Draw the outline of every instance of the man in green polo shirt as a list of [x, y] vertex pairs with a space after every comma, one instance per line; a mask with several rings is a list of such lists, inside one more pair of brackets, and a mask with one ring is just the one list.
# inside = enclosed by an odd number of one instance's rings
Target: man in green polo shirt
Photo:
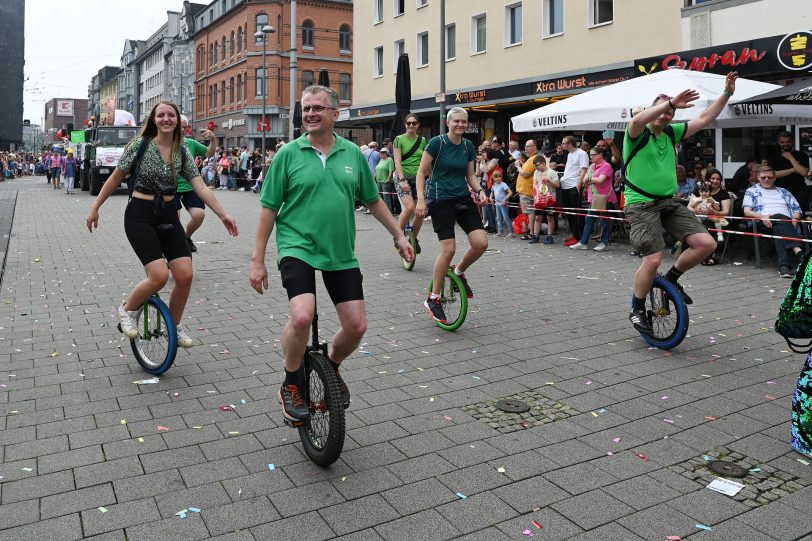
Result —
[[341, 398], [345, 409], [350, 404], [349, 390], [338, 373], [340, 363], [355, 350], [364, 335], [367, 325], [361, 273], [354, 252], [356, 232], [354, 202], [359, 199], [391, 234], [401, 255], [409, 261], [414, 257], [412, 248], [379, 195], [366, 160], [357, 146], [334, 133], [333, 128], [338, 117], [338, 96], [334, 90], [323, 86], [310, 86], [304, 90], [301, 101], [305, 134], [280, 148], [267, 174], [260, 198], [261, 207], [250, 271], [250, 285], [260, 294], [269, 287], [265, 256], [270, 236], [276, 224], [277, 262], [289, 300], [290, 316], [282, 335], [285, 364], [285, 377], [278, 396], [287, 420], [306, 420], [309, 412], [299, 390], [302, 384], [299, 372], [315, 311], [315, 270], [321, 271], [324, 283], [338, 314], [341, 328], [333, 339], [328, 356], [334, 365], [341, 389]]
[[[196, 195], [189, 181], [181, 176], [178, 180], [178, 187], [175, 196], [175, 204], [180, 217], [181, 210], [184, 205], [190, 215], [190, 219], [186, 226], [185, 230], [188, 244], [191, 252], [196, 252], [197, 248], [191, 238], [194, 232], [202, 225], [205, 215], [205, 205], [200, 197]], [[211, 131], [207, 129], [202, 131], [202, 137], [209, 141], [208, 147], [189, 136], [184, 137], [185, 144], [190, 151], [193, 158], [200, 157], [207, 158], [213, 156], [216, 149], [216, 135]], [[188, 133], [188, 119], [185, 115], [181, 115], [181, 126], [184, 134]]]
[[686, 90], [674, 97], [660, 95], [654, 101], [653, 105], [633, 117], [625, 133], [623, 152], [626, 178], [624, 191], [625, 201], [624, 212], [631, 226], [630, 239], [633, 249], [642, 254], [643, 258], [634, 278], [634, 294], [629, 320], [638, 331], [651, 333], [651, 325], [645, 307], [645, 299], [652, 286], [663, 257], [662, 252], [665, 247], [662, 233], [663, 227], [675, 238], [682, 241], [683, 251], [675, 263], [665, 275], [682, 293], [687, 305], [693, 302], [677, 281], [681, 275], [702, 261], [716, 249], [716, 241], [690, 211], [674, 197], [677, 191], [675, 145], [706, 127], [720, 114], [735, 90], [736, 71], [727, 75], [722, 93], [706, 110], [690, 121], [671, 125], [676, 109], [689, 109], [700, 95], [694, 90]]

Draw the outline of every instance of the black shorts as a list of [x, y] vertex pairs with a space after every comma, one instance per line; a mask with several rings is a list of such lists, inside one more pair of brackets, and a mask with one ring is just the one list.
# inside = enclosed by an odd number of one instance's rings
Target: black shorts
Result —
[[[363, 277], [359, 268], [352, 268], [338, 271], [321, 271], [324, 284], [334, 305], [344, 302], [364, 299], [362, 283]], [[316, 291], [315, 273], [316, 269], [300, 259], [285, 256], [279, 264], [283, 286], [287, 291], [289, 300], [304, 293], [311, 293], [315, 295]]]
[[124, 216], [124, 226], [126, 235], [137, 256], [143, 265], [165, 257], [169, 261], [182, 257], [191, 257], [184, 230], [179, 220], [177, 212], [172, 202], [164, 202], [162, 212], [156, 214], [154, 201], [133, 198], [128, 202]]
[[479, 229], [484, 230], [482, 220], [477, 206], [469, 195], [453, 199], [433, 200], [428, 204], [428, 214], [432, 219], [433, 228], [440, 241], [454, 239], [454, 226], [456, 222], [466, 234]]
[[196, 208], [205, 209], [205, 205], [202, 199], [198, 196], [194, 190], [186, 192], [177, 192], [175, 195], [174, 203], [178, 211], [180, 211], [183, 205], [188, 211], [191, 208]]

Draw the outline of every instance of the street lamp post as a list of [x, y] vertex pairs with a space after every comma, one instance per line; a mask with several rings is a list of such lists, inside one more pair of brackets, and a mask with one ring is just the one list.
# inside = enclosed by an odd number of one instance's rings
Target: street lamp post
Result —
[[266, 63], [267, 35], [271, 33], [275, 32], [275, 28], [269, 25], [265, 25], [262, 29], [257, 31], [254, 35], [255, 39], [262, 39], [263, 47], [262, 59], [263, 63], [262, 76], [262, 84], [263, 88], [262, 97], [262, 116], [260, 122], [260, 126], [262, 126], [261, 149], [261, 163], [262, 165], [260, 177], [263, 180], [265, 176], [266, 158], [266, 128], [267, 124], [263, 125], [266, 121], [267, 109], [267, 70]]

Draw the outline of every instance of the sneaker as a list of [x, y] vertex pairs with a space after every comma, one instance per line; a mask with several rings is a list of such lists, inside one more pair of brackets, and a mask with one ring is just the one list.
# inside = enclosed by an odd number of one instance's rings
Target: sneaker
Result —
[[187, 243], [191, 252], [195, 254], [198, 250], [195, 244], [190, 237], [187, 237]]
[[124, 309], [125, 302], [122, 302], [118, 308], [119, 326], [119, 330], [126, 336], [131, 339], [138, 338], [138, 331], [135, 319], [136, 311], [128, 311]]
[[512, 232], [509, 233], [504, 236], [507, 238], [516, 238], [516, 235]]
[[185, 348], [191, 348], [194, 344], [193, 340], [189, 337], [187, 333], [179, 327], [177, 327], [177, 343], [178, 347]]
[[474, 295], [472, 290], [470, 287], [464, 274], [457, 274], [458, 278], [459, 277], [463, 284], [467, 298], [471, 299]]
[[367, 210], [365, 206], [363, 205], [360, 205], [354, 209], [358, 212], [361, 212]]
[[433, 319], [441, 323], [446, 323], [446, 317], [443, 309], [442, 304], [439, 298], [435, 299], [429, 298], [424, 302], [424, 306], [428, 309], [431, 314]]
[[340, 374], [339, 367], [333, 363], [335, 370], [335, 374], [337, 378], [339, 386], [340, 394], [340, 398], [344, 409], [349, 408], [351, 401], [350, 393], [348, 388], [346, 384]]
[[569, 248], [573, 250], [588, 250], [588, 245], [583, 244], [579, 242], [576, 242], [576, 243], [569, 245]]
[[790, 267], [785, 266], [781, 266], [780, 268], [779, 266], [779, 276], [783, 278], [792, 278], [793, 276]]
[[528, 244], [536, 244], [540, 242], [539, 237], [538, 235], [533, 235], [529, 241], [528, 240]]
[[522, 235], [521, 239], [524, 240], [530, 240], [531, 237], [530, 234], [526, 233]]
[[422, 250], [420, 246], [419, 240], [415, 237], [415, 242], [414, 251], [416, 255], [417, 255], [421, 254]]
[[724, 242], [724, 237], [722, 233], [717, 233], [717, 238], [716, 236], [717, 242], [721, 243]]
[[599, 252], [605, 251], [608, 247], [608, 245], [602, 242], [593, 248], [594, 251]]
[[308, 419], [309, 415], [309, 410], [301, 395], [297, 385], [290, 384], [281, 386], [278, 395], [278, 402], [282, 404], [284, 417], [291, 421], [303, 421]]
[[371, 212], [367, 207], [364, 211], [365, 214], [371, 214]]
[[246, 188], [242, 187], [237, 191], [243, 192], [246, 190], [244, 189]]
[[677, 282], [672, 282], [673, 285], [679, 290], [683, 297], [685, 304], [689, 305], [693, 304], [693, 302], [691, 298], [685, 291], [681, 284]]
[[571, 237], [564, 241], [563, 245], [568, 247], [573, 245], [579, 242], [577, 238], [573, 237]]
[[552, 235], [547, 235], [543, 243], [544, 244], [553, 244], [555, 243], [554, 238]]
[[645, 308], [641, 309], [634, 309], [630, 310], [629, 319], [636, 330], [645, 333], [651, 333], [652, 329]]

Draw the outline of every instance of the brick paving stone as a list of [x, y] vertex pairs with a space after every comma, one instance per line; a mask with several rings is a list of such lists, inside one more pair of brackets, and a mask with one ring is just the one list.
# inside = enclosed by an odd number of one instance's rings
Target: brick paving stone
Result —
[[267, 523], [282, 518], [267, 498], [263, 496], [212, 508], [204, 508], [201, 514], [211, 535], [217, 535], [240, 529], [248, 529], [254, 526]]
[[[0, 528], [5, 529], [12, 528], [36, 522], [40, 520], [40, 513], [37, 500], [27, 500], [14, 503], [6, 504], [0, 506]], [[43, 516], [43, 518], [51, 518], [53, 515]], [[67, 512], [63, 514], [68, 514], [71, 512]]]
[[463, 533], [470, 533], [493, 525], [514, 517], [518, 514], [508, 505], [491, 492], [485, 492], [439, 506], [436, 509], [446, 520]]
[[400, 514], [405, 516], [456, 500], [458, 496], [451, 490], [436, 479], [427, 479], [418, 482], [384, 491], [380, 493]]
[[552, 504], [552, 508], [582, 528], [588, 530], [592, 529], [627, 515], [634, 511], [631, 507], [612, 497], [602, 490], [598, 489]]
[[295, 488], [268, 495], [271, 501], [282, 516], [287, 518], [299, 514], [321, 509], [345, 501], [340, 493], [328, 482], [321, 482]]
[[179, 490], [172, 492], [166, 492], [155, 496], [156, 503], [162, 517], [165, 518], [171, 517], [180, 510], [192, 506], [202, 509], [206, 509], [221, 506], [233, 501], [220, 483], [212, 483], [207, 485], [198, 486], [194, 488]]
[[137, 457], [129, 457], [127, 458], [119, 459], [81, 467], [73, 469], [73, 473], [76, 479], [76, 487], [79, 488], [106, 483], [116, 480], [141, 475], [145, 473]]
[[78, 512], [76, 513], [17, 527], [0, 530], [0, 541], [41, 541], [45, 539], [52, 541], [74, 541], [83, 538], [82, 526]]
[[569, 498], [570, 494], [548, 481], [542, 476], [537, 476], [494, 489], [492, 492], [519, 513], [527, 513], [535, 509], [546, 507], [556, 502]]
[[658, 539], [668, 535], [686, 536], [696, 531], [696, 526], [697, 521], [679, 512], [665, 504], [661, 504], [623, 517], [616, 522], [620, 525], [645, 539]]
[[[499, 530], [512, 538], [517, 538], [521, 533], [528, 529], [538, 535], [542, 536], [545, 540], [556, 541], [570, 538], [584, 531], [575, 524], [550, 508], [540, 509], [531, 513], [522, 515], [507, 521], [498, 524]], [[531, 521], [536, 521], [542, 528], [540, 532]]]
[[111, 484], [104, 484], [46, 497], [40, 499], [40, 514], [42, 519], [47, 519], [103, 506], [111, 505], [116, 503], [116, 498]]
[[94, 535], [121, 528], [126, 528], [144, 522], [157, 521], [160, 517], [157, 506], [152, 498], [106, 506], [107, 512], [102, 513], [99, 509], [86, 510], [81, 512], [84, 533], [88, 535]]
[[433, 508], [374, 527], [376, 531], [387, 541], [407, 541], [411, 540], [418, 541], [429, 539], [440, 541], [458, 537], [459, 532]]
[[2, 503], [4, 504], [62, 493], [74, 490], [75, 486], [72, 472], [68, 471], [54, 473], [43, 475], [37, 475], [33, 472], [29, 473], [30, 478], [23, 479], [6, 483], [2, 487]]
[[183, 519], [176, 517], [167, 518], [159, 521], [145, 523], [126, 528], [126, 534], [128, 539], [143, 541], [165, 541], [169, 539], [174, 539], [186, 541], [194, 541], [211, 538], [203, 518], [196, 513], [188, 513], [187, 518]]
[[800, 513], [796, 510], [783, 504], [779, 501], [752, 510], [735, 518], [750, 527], [777, 539], [794, 539], [812, 531], [812, 518], [806, 513]]
[[719, 523], [748, 511], [749, 507], [726, 496], [711, 490], [702, 490], [691, 494], [682, 496], [668, 501], [667, 505], [703, 524], [712, 525]]
[[399, 518], [399, 514], [379, 495], [372, 495], [366, 497], [327, 507], [320, 508], [319, 513], [334, 532], [338, 535], [342, 535], [373, 526]]
[[136, 500], [168, 493], [186, 488], [180, 473], [176, 470], [171, 470], [122, 479], [113, 482], [116, 497], [119, 502], [124, 502], [132, 500]]
[[315, 512], [310, 512], [256, 526], [250, 530], [256, 539], [278, 540], [293, 539], [304, 537], [309, 541], [320, 541], [334, 538], [335, 534], [329, 527], [325, 521]]

